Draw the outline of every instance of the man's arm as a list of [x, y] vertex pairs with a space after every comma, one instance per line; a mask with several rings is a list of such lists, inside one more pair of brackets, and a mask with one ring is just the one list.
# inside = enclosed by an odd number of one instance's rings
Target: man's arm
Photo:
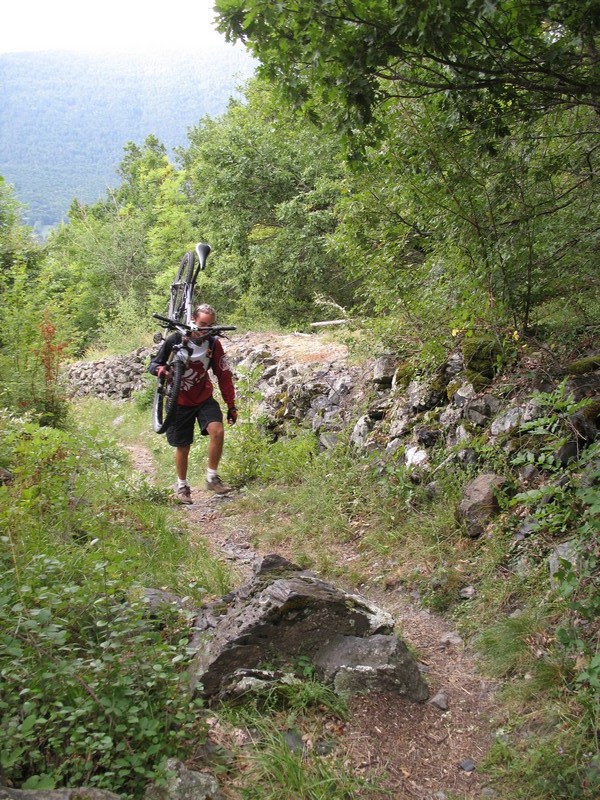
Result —
[[151, 375], [156, 375], [159, 367], [166, 365], [174, 345], [176, 343], [178, 334], [171, 334], [163, 343], [155, 356], [151, 360], [147, 370]]
[[235, 389], [233, 381], [233, 376], [228, 364], [223, 348], [219, 339], [215, 339], [212, 361], [212, 370], [218, 381], [220, 392], [229, 410], [235, 409]]

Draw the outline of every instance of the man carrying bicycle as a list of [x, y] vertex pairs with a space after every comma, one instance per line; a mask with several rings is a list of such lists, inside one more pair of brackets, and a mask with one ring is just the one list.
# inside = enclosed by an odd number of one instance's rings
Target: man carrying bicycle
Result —
[[[165, 433], [169, 444], [175, 448], [175, 461], [177, 476], [176, 498], [184, 504], [192, 504], [191, 490], [187, 480], [189, 453], [194, 437], [195, 423], [199, 425], [201, 433], [209, 437], [206, 488], [219, 494], [226, 494], [232, 490], [221, 481], [217, 471], [223, 450], [224, 440], [223, 414], [219, 405], [213, 396], [213, 386], [208, 374], [209, 367], [217, 379], [222, 397], [228, 407], [227, 416], [228, 424], [233, 425], [237, 420], [237, 411], [235, 405], [235, 391], [232, 374], [227, 364], [224, 351], [219, 339], [199, 330], [190, 332], [188, 346], [190, 353], [188, 366], [182, 377], [175, 418]], [[150, 373], [159, 377], [169, 371], [168, 360], [174, 346], [181, 341], [181, 335], [175, 332], [166, 339], [157, 354], [152, 360], [148, 369]], [[209, 304], [202, 304], [197, 307], [192, 317], [193, 324], [201, 329], [215, 325], [216, 312]]]

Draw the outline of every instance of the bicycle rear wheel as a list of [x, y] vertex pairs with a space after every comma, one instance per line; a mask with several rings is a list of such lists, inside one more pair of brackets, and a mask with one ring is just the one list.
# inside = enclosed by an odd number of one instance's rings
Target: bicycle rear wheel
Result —
[[171, 286], [171, 295], [169, 304], [168, 317], [178, 322], [189, 323], [186, 305], [188, 297], [188, 290], [192, 283], [195, 263], [195, 252], [189, 251], [184, 256], [181, 262], [174, 282]]
[[172, 372], [171, 376], [168, 380], [163, 377], [158, 379], [158, 383], [154, 398], [153, 407], [153, 428], [156, 433], [161, 434], [165, 432], [172, 422], [174, 418], [177, 406], [177, 401], [181, 385], [181, 381], [185, 366], [183, 362], [179, 361], [175, 361], [172, 365]]

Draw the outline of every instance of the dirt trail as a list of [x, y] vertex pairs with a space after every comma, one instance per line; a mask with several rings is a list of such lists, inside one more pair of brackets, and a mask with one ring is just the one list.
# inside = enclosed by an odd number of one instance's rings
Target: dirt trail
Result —
[[[350, 718], [345, 727], [344, 738], [348, 754], [357, 767], [367, 772], [375, 769], [387, 772], [385, 784], [394, 791], [398, 800], [413, 798], [434, 800], [436, 792], [452, 793], [467, 798], [480, 798], [483, 785], [476, 768], [492, 742], [491, 719], [494, 713], [493, 685], [478, 674], [476, 658], [441, 617], [420, 608], [403, 592], [397, 589], [386, 590], [370, 587], [361, 593], [393, 615], [398, 631], [406, 641], [416, 649], [425, 668], [431, 699], [442, 692], [447, 698], [447, 709], [443, 710], [434, 703], [414, 704], [395, 696], [369, 696], [352, 700]], [[228, 500], [211, 497], [201, 490], [193, 489], [195, 504], [186, 509], [192, 535], [208, 539], [216, 553], [229, 560], [242, 581], [250, 573], [253, 564], [269, 551], [255, 550], [251, 543], [252, 535], [242, 514], [235, 514], [235, 496]], [[337, 557], [350, 563], [361, 557], [350, 546], [343, 545]], [[292, 555], [278, 548], [279, 553], [294, 560]], [[464, 769], [470, 761], [475, 764], [475, 770]], [[356, 587], [346, 586], [348, 590], [356, 591]]]
[[[423, 704], [410, 703], [396, 696], [367, 696], [351, 701], [349, 719], [344, 727], [342, 737], [348, 758], [363, 773], [383, 772], [382, 787], [391, 790], [396, 800], [442, 800], [446, 797], [481, 798], [485, 783], [476, 768], [493, 741], [492, 721], [495, 713], [493, 685], [478, 673], [476, 658], [442, 617], [422, 609], [400, 588], [385, 589], [369, 584], [357, 590], [394, 616], [398, 632], [416, 649], [423, 664], [430, 689], [430, 700]], [[190, 536], [209, 542], [215, 554], [229, 562], [240, 583], [249, 575], [254, 564], [268, 552], [254, 549], [251, 521], [236, 509], [236, 494], [220, 498], [193, 485], [194, 505], [180, 507], [187, 520]], [[345, 356], [341, 351], [333, 353], [330, 344], [317, 349], [293, 336], [278, 339], [277, 350], [297, 360], [324, 361]], [[137, 468], [148, 476], [152, 476], [152, 457], [143, 447], [130, 448]], [[362, 559], [361, 567], [365, 566], [364, 557], [347, 543], [339, 545], [338, 561], [350, 564]], [[262, 344], [258, 334], [247, 334], [245, 348], [252, 337], [252, 346]], [[441, 697], [439, 704], [431, 701], [439, 692], [447, 698], [447, 709]], [[279, 553], [293, 560], [293, 555], [278, 547]], [[357, 587], [343, 586], [355, 592]], [[267, 340], [273, 349], [272, 337]]]

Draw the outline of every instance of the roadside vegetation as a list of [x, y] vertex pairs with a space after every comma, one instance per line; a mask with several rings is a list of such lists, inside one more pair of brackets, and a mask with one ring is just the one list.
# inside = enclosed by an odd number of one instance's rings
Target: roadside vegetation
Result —
[[[254, 516], [256, 543], [290, 553], [297, 561], [352, 586], [403, 587], [432, 611], [444, 614], [480, 654], [482, 673], [500, 680], [503, 709], [495, 721], [497, 739], [481, 769], [502, 797], [526, 800], [556, 798], [595, 798], [600, 788], [598, 741], [600, 666], [598, 650], [598, 600], [600, 585], [597, 543], [600, 526], [600, 446], [595, 444], [567, 471], [561, 470], [560, 486], [555, 489], [550, 465], [550, 486], [543, 490], [517, 492], [509, 487], [504, 494], [504, 509], [483, 540], [469, 540], [456, 522], [455, 511], [462, 487], [476, 474], [472, 468], [438, 470], [435, 496], [413, 481], [402, 463], [390, 463], [382, 470], [379, 456], [360, 460], [343, 448], [307, 461], [301, 480], [291, 484], [272, 479], [249, 491], [244, 502], [246, 513]], [[561, 418], [560, 399], [549, 396], [548, 417], [537, 425], [538, 440], [519, 453], [533, 460], [543, 457], [543, 446], [556, 441]], [[479, 451], [478, 471], [492, 470], [507, 475], [515, 487], [519, 456], [510, 456], [500, 447]], [[548, 562], [557, 543], [569, 539], [572, 553], [560, 563], [551, 581]], [[361, 557], [350, 566], [339, 558], [347, 541]], [[476, 587], [470, 600], [461, 599], [464, 587]], [[532, 534], [526, 539], [519, 533], [525, 519]]]
[[[166, 759], [173, 755], [207, 768], [202, 746], [210, 729], [223, 743], [207, 764], [242, 797], [274, 797], [284, 791], [294, 798], [379, 797], [377, 775], [354, 774], [343, 751], [344, 702], [315, 681], [309, 662], [293, 665], [304, 683], [288, 692], [210, 713], [188, 694], [185, 672], [190, 614], [167, 607], [149, 616], [145, 588], [159, 588], [197, 604], [232, 589], [232, 575], [187, 528], [180, 512], [169, 504], [170, 487], [133, 471], [126, 448], [141, 445], [152, 451], [158, 475], [170, 476], [172, 455], [162, 438], [149, 432], [147, 397], [142, 393], [127, 405], [89, 400], [71, 407], [61, 430], [3, 411], [0, 460], [15, 478], [0, 488], [3, 568], [1, 653], [4, 781], [33, 788], [87, 783], [136, 797], [145, 781], [163, 779]], [[419, 595], [424, 606], [444, 615], [480, 653], [482, 673], [498, 679], [504, 687], [496, 729], [497, 740], [480, 770], [504, 798], [596, 798], [598, 789], [597, 715], [600, 672], [597, 650], [598, 591], [597, 538], [600, 523], [598, 445], [591, 445], [563, 476], [559, 486], [542, 492], [507, 493], [505, 507], [485, 540], [469, 540], [457, 524], [453, 511], [462, 487], [474, 474], [470, 468], [437, 471], [434, 497], [411, 479], [400, 459], [383, 466], [375, 455], [358, 458], [344, 446], [319, 454], [313, 434], [292, 429], [274, 445], [256, 425], [241, 425], [230, 432], [225, 470], [244, 489], [234, 507], [252, 529], [256, 548], [279, 551], [349, 588], [394, 585]], [[548, 415], [537, 423], [536, 438], [516, 454], [509, 455], [501, 448], [480, 450], [484, 465], [511, 476], [521, 460], [539, 461], [560, 435], [560, 424], [573, 405], [557, 391], [546, 397]], [[550, 551], [566, 536], [577, 543], [578, 568], [565, 561], [550, 584], [547, 564]], [[514, 536], [525, 516], [541, 533], [521, 542]], [[348, 543], [360, 556], [349, 570], [338, 557]], [[465, 584], [478, 588], [468, 603], [459, 598]], [[199, 445], [194, 469], [200, 474], [204, 455]], [[325, 752], [310, 750], [313, 742], [328, 743]]]
[[[350, 796], [379, 797], [372, 779], [353, 774], [340, 747], [338, 732], [346, 713], [344, 701], [316, 680], [310, 663], [300, 660], [293, 667], [303, 683], [275, 691], [261, 701], [210, 712], [189, 691], [187, 647], [194, 606], [227, 593], [232, 587], [232, 573], [189, 528], [179, 509], [169, 502], [170, 487], [158, 487], [132, 468], [127, 446], [138, 445], [148, 431], [148, 410], [93, 401], [72, 407], [60, 430], [3, 410], [0, 440], [0, 464], [11, 472], [12, 480], [0, 486], [2, 562], [0, 661], [2, 676], [0, 703], [3, 782], [10, 786], [39, 789], [86, 785], [109, 789], [125, 797], [140, 797], [149, 782], [165, 780], [167, 759], [174, 756], [205, 769], [207, 733], [216, 727], [227, 745], [210, 754], [208, 766], [243, 797], [344, 798]], [[150, 588], [183, 598], [184, 606], [150, 606]], [[166, 454], [165, 442], [154, 435], [157, 466]], [[321, 741], [323, 751], [306, 756], [306, 741]], [[232, 749], [242, 729], [246, 739]]]
[[[88, 782], [136, 798], [172, 754], [192, 760], [210, 722], [184, 688], [187, 614], [165, 611], [149, 622], [143, 589], [161, 588], [195, 602], [228, 591], [232, 575], [201, 546], [188, 539], [161, 486], [133, 473], [124, 445], [146, 444], [163, 475], [171, 456], [163, 442], [146, 440], [148, 394], [142, 392], [131, 404], [69, 403], [59, 375], [65, 361], [151, 343], [153, 312], [164, 312], [169, 284], [182, 255], [200, 240], [214, 248], [197, 296], [218, 308], [220, 320], [244, 330], [307, 330], [310, 322], [346, 318], [353, 359], [394, 352], [410, 377], [431, 377], [459, 343], [473, 351], [484, 336], [492, 369], [472, 375], [476, 389], [493, 384], [503, 396], [531, 390], [539, 358], [558, 366], [579, 357], [596, 371], [600, 347], [598, 14], [594, 2], [435, 4], [318, 2], [288, 6], [226, 0], [215, 3], [223, 31], [248, 44], [263, 66], [223, 116], [199, 120], [173, 158], [156, 136], [125, 144], [117, 189], [90, 206], [74, 200], [68, 218], [42, 247], [24, 224], [13, 191], [0, 177], [0, 465], [1, 581], [0, 690], [2, 783], [17, 786], [62, 786]], [[291, 429], [275, 443], [248, 420], [256, 395], [248, 375], [240, 422], [229, 438], [225, 478], [244, 490], [242, 503], [259, 545], [282, 548], [300, 562], [350, 584], [395, 582], [456, 625], [481, 655], [481, 670], [502, 682], [504, 706], [485, 768], [500, 796], [514, 800], [595, 800], [600, 793], [599, 502], [599, 443], [595, 441], [561, 472], [553, 458], [576, 405], [567, 392], [539, 387], [544, 416], [521, 427], [516, 450], [474, 439], [478, 465], [508, 477], [501, 511], [487, 537], [470, 541], [452, 512], [474, 467], [444, 466], [444, 452], [433, 450], [436, 492], [411, 481], [399, 456], [381, 465], [375, 453], [358, 458], [344, 446], [321, 454], [311, 433]], [[370, 796], [336, 752], [309, 764], [282, 747], [281, 732], [297, 725], [308, 738], [319, 714], [331, 723], [343, 714], [324, 689], [307, 681], [316, 715], [305, 694], [268, 709], [242, 709], [222, 723], [236, 728], [247, 713], [260, 734], [241, 797], [288, 796], [281, 774], [295, 774], [297, 798]], [[569, 540], [576, 560], [562, 560], [550, 581], [547, 560], [557, 544]], [[515, 477], [528, 464], [544, 473], [543, 488], [522, 488]], [[361, 557], [342, 568], [335, 552], [350, 542]], [[467, 603], [459, 599], [465, 585], [477, 589]], [[197, 469], [204, 454], [197, 447], [191, 469]]]

